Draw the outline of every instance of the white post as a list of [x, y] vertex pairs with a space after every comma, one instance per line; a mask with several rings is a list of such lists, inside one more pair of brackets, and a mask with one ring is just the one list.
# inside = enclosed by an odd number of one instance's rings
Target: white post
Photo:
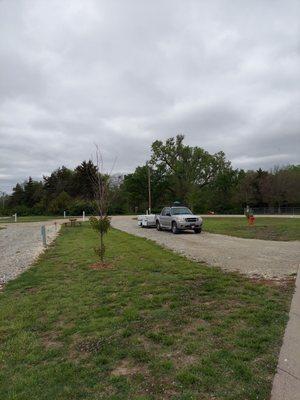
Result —
[[83, 223], [85, 220], [85, 211], [83, 211], [82, 217]]
[[64, 211], [64, 218], [66, 218], [66, 211]]
[[17, 222], [17, 213], [15, 213], [14, 216], [14, 221]]
[[43, 245], [45, 246], [47, 245], [46, 240], [46, 230], [45, 225], [42, 225], [41, 228], [41, 233]]

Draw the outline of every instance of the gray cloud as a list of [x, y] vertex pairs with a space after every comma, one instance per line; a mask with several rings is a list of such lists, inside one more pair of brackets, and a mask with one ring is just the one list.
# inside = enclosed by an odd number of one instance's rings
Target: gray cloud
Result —
[[300, 49], [299, 0], [290, 0], [286, 2], [265, 0], [248, 2], [215, 0], [209, 2], [165, 0], [160, 1], [132, 0], [124, 1], [70, 0], [66, 1], [22, 0], [17, 2], [2, 0], [0, 4], [0, 189], [9, 191], [16, 181], [21, 181], [30, 175], [38, 178], [63, 164], [72, 167], [90, 156], [94, 149], [93, 143], [100, 144], [108, 170], [117, 157], [116, 170], [129, 172], [149, 157], [151, 143], [156, 139], [161, 139], [181, 133], [185, 133], [187, 143], [201, 146], [212, 152], [224, 150], [235, 167], [250, 168], [270, 168], [274, 166], [300, 162], [300, 113]]

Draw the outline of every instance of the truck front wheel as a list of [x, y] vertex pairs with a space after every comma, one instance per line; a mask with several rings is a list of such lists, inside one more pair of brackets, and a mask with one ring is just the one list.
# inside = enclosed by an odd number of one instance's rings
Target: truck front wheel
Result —
[[176, 221], [175, 223], [173, 220], [172, 225], [172, 230], [173, 234], [177, 234], [179, 231], [177, 227]]

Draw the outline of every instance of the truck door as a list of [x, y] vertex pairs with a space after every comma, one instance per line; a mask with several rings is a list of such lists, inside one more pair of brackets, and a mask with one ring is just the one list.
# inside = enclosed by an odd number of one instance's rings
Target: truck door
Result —
[[165, 211], [165, 223], [164, 227], [170, 229], [171, 229], [171, 223], [172, 219], [171, 212], [171, 208], [166, 208]]
[[161, 227], [165, 227], [166, 212], [166, 208], [164, 208], [161, 213], [160, 215], [160, 219], [159, 217]]

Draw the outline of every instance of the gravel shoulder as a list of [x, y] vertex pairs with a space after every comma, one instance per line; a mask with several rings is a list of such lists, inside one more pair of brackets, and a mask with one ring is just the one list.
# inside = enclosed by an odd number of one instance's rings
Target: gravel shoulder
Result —
[[51, 243], [57, 235], [61, 226], [62, 220], [57, 220], [56, 227], [53, 220], [49, 221], [28, 223], [19, 223], [3, 225], [4, 229], [0, 229], [0, 252], [1, 256], [0, 261], [0, 285], [12, 279], [13, 279], [29, 267], [44, 249], [41, 238], [41, 226], [46, 225], [47, 244]]
[[137, 221], [131, 216], [116, 216], [111, 219], [113, 227], [134, 235], [150, 239], [167, 248], [182, 254], [191, 259], [207, 263], [208, 265], [221, 267], [222, 269], [230, 271], [237, 271], [244, 274], [252, 276], [256, 275], [268, 278], [282, 278], [297, 273], [300, 261], [300, 241], [283, 242], [279, 241], [269, 241], [253, 239], [246, 239], [204, 232], [199, 235], [197, 235], [192, 232], [186, 232], [175, 235], [167, 231], [159, 232], [155, 229], [144, 229], [137, 226]]

